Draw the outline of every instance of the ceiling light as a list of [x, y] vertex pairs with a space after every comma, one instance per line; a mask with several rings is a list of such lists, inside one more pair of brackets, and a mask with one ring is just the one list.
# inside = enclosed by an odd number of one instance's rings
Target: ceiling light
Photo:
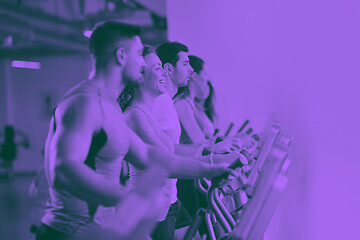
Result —
[[91, 30], [87, 30], [85, 31], [84, 31], [83, 35], [88, 38], [90, 38], [90, 37], [92, 33], [92, 31]]
[[15, 68], [21, 68], [30, 69], [34, 69], [38, 70], [41, 69], [41, 64], [40, 62], [24, 61], [17, 60], [13, 60], [12, 62], [11, 60], [11, 66]]

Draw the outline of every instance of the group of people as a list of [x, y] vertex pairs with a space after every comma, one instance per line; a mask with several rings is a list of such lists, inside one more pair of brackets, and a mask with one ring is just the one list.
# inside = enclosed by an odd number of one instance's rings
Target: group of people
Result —
[[[212, 178], [226, 173], [237, 174], [227, 166], [238, 158], [245, 165], [246, 161], [237, 150], [252, 146], [253, 142], [244, 136], [228, 137], [219, 142], [215, 140], [215, 131], [214, 122], [216, 118], [212, 100], [212, 88], [207, 75], [205, 63], [201, 58], [189, 55], [189, 50], [185, 45], [178, 42], [168, 42], [161, 45], [156, 49], [141, 43], [139, 27], [114, 21], [109, 21], [96, 26], [90, 38], [89, 48], [94, 61], [95, 72], [91, 78], [81, 82], [67, 92], [55, 109], [52, 116], [44, 151], [46, 177], [49, 184], [50, 199], [47, 204], [46, 212], [36, 236], [36, 240], [53, 239], [88, 239], [100, 232], [101, 236], [110, 235], [127, 236], [126, 223], [139, 226], [130, 232], [135, 236], [137, 232], [142, 231], [153, 239], [173, 239], [177, 217], [182, 203], [192, 216], [197, 207], [194, 198], [190, 192], [194, 178]], [[129, 164], [129, 180], [126, 186], [120, 184], [119, 179], [124, 160]], [[210, 154], [203, 156], [204, 151]]]

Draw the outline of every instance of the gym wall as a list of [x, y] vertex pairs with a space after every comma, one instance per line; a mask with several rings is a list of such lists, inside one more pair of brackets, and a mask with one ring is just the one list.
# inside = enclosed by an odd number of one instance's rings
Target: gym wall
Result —
[[1, 112], [5, 111], [5, 115], [0, 114], [0, 123], [10, 123], [28, 135], [30, 143], [30, 149], [18, 148], [18, 156], [14, 164], [14, 171], [19, 173], [24, 172], [33, 172], [38, 170], [43, 161], [42, 152], [49, 127], [50, 117], [52, 109], [61, 98], [67, 90], [80, 81], [87, 79], [90, 69], [89, 59], [88, 56], [76, 55], [60, 55], [62, 56], [22, 58], [16, 60], [23, 60], [41, 62], [41, 69], [37, 70], [33, 69], [24, 69], [11, 67], [11, 59], [1, 60], [4, 70], [1, 74], [0, 86], [5, 86], [0, 88], [0, 98], [8, 97], [6, 103], [7, 111], [1, 107]]
[[204, 59], [217, 95], [217, 107], [220, 118], [220, 126], [225, 130], [231, 121], [238, 127], [246, 118], [250, 118], [251, 124], [256, 130], [261, 130], [272, 112], [277, 112], [285, 131], [294, 137], [291, 158], [293, 162], [289, 174], [289, 183], [267, 233], [267, 239], [285, 240], [332, 239], [360, 239], [360, 209], [359, 204], [360, 160], [360, 126], [360, 64], [359, 60], [360, 52], [358, 24], [360, 20], [360, 5], [354, 1], [326, 1], [316, 0], [294, 1], [277, 0], [271, 1], [240, 1], [236, 0], [220, 1], [190, 0], [176, 1], [168, 0], [167, 5], [168, 32], [170, 40], [184, 42], [189, 48], [191, 53]]

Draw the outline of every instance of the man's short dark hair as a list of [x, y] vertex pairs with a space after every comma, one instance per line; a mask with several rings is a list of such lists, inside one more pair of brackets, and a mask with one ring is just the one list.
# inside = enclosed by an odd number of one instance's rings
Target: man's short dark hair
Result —
[[176, 66], [176, 64], [179, 59], [178, 53], [181, 52], [187, 52], [189, 51], [187, 46], [185, 46], [185, 45], [175, 41], [176, 42], [167, 42], [161, 45], [156, 49], [156, 53], [160, 59], [163, 65], [163, 66], [167, 63], [169, 63], [173, 65], [174, 66]]
[[113, 21], [107, 21], [96, 26], [90, 37], [89, 46], [90, 53], [94, 56], [96, 62], [95, 66], [96, 70], [106, 67], [111, 58], [111, 55], [115, 56], [115, 51], [118, 46], [118, 41], [125, 39], [130, 39], [136, 36], [140, 36], [140, 28], [137, 26], [119, 22]]

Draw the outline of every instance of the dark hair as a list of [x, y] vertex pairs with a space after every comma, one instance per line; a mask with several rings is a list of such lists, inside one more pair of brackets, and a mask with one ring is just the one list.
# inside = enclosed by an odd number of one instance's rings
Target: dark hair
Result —
[[204, 104], [205, 112], [209, 119], [210, 119], [213, 124], [217, 117], [217, 115], [215, 111], [214, 103], [215, 99], [215, 94], [214, 89], [210, 81], [207, 82], [207, 83], [209, 87], [209, 94], [207, 98], [205, 99]]
[[161, 61], [163, 66], [167, 63], [169, 63], [173, 65], [175, 67], [177, 62], [179, 59], [178, 53], [181, 52], [187, 52], [189, 51], [187, 46], [185, 46], [185, 45], [175, 41], [176, 42], [167, 42], [161, 45], [156, 49], [156, 53]]
[[96, 70], [102, 69], [106, 67], [111, 59], [111, 55], [115, 53], [119, 40], [130, 39], [136, 36], [140, 36], [140, 28], [137, 26], [119, 22], [115, 21], [107, 21], [96, 26], [90, 37], [89, 46], [90, 53], [94, 56], [95, 60], [96, 60], [95, 65]]
[[179, 99], [184, 99], [189, 96], [190, 92], [188, 86], [182, 86], [184, 87], [179, 87], [177, 92], [175, 96], [173, 98], [174, 101], [181, 100]]
[[142, 51], [142, 56], [144, 57], [151, 53], [155, 53], [156, 55], [155, 49], [148, 45], [144, 45], [143, 52]]
[[119, 105], [123, 113], [128, 107], [131, 103], [133, 99], [135, 90], [133, 86], [127, 85], [119, 96], [117, 100], [117, 102]]
[[189, 56], [189, 63], [194, 70], [194, 72], [198, 73], [198, 74], [203, 70], [204, 62], [201, 58], [198, 57], [193, 55], [189, 55], [188, 58]]
[[[131, 103], [133, 99], [135, 91], [134, 87], [129, 85], [127, 85], [122, 92], [118, 98], [117, 101], [122, 110], [123, 113]], [[151, 53], [155, 53], [155, 49], [148, 45], [145, 45], [143, 49], [142, 56], [144, 57]]]
[[[215, 111], [214, 103], [215, 97], [214, 89], [210, 81], [207, 82], [207, 83], [209, 87], [209, 94], [207, 98], [205, 100], [203, 105], [205, 113], [212, 123], [217, 119], [217, 115]], [[194, 100], [198, 102], [202, 101], [196, 98]]]

